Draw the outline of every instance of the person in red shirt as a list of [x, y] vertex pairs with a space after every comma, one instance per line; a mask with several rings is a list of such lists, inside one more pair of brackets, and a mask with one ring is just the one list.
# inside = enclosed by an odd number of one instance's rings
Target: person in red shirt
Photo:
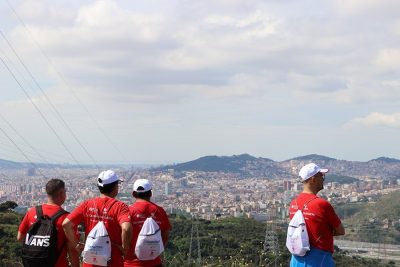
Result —
[[[104, 223], [111, 241], [111, 259], [108, 263], [108, 266], [115, 267], [123, 267], [123, 257], [127, 252], [132, 236], [132, 230], [128, 206], [124, 203], [115, 199], [118, 193], [119, 183], [121, 182], [113, 170], [108, 170], [100, 173], [98, 177], [98, 186], [101, 196], [87, 200], [82, 203], [70, 214], [66, 218], [63, 223], [64, 230], [68, 239], [73, 243], [75, 248], [80, 252], [84, 249], [84, 245], [78, 241], [74, 234], [73, 227], [82, 223], [85, 225], [85, 237], [97, 223], [101, 219]], [[93, 267], [98, 265], [83, 263], [83, 267]]]
[[[79, 267], [79, 256], [72, 243], [67, 240], [61, 224], [67, 215], [67, 213], [62, 215], [54, 222], [57, 230], [57, 249], [59, 252], [55, 267], [68, 267], [69, 263], [67, 257], [67, 252], [71, 265], [74, 267]], [[52, 179], [47, 182], [45, 187], [48, 199], [47, 203], [41, 205], [43, 214], [51, 217], [63, 208], [60, 206], [65, 202], [66, 196], [65, 182], [59, 179]], [[34, 207], [29, 209], [29, 210], [24, 217], [19, 226], [17, 237], [19, 241], [23, 242], [30, 227], [37, 219], [36, 209]], [[23, 258], [24, 266], [29, 266], [27, 262]]]
[[332, 255], [334, 248], [333, 236], [345, 235], [345, 230], [340, 220], [330, 203], [326, 200], [317, 196], [318, 192], [323, 189], [323, 183], [328, 169], [322, 169], [313, 162], [302, 167], [299, 174], [303, 184], [303, 192], [293, 200], [291, 201], [289, 210], [291, 219], [298, 209], [302, 209], [305, 220], [310, 243], [311, 250], [307, 252], [305, 256], [298, 256], [292, 255], [290, 266], [293, 267], [307, 266], [311, 267], [316, 266], [323, 266], [328, 267], [335, 266], [333, 260]]
[[159, 256], [153, 260], [148, 260], [144, 261], [137, 258], [135, 254], [135, 248], [139, 233], [142, 227], [144, 222], [148, 217], [152, 217], [160, 227], [164, 248], [167, 244], [171, 227], [168, 217], [164, 209], [151, 201], [152, 191], [152, 184], [146, 179], [139, 179], [134, 182], [132, 195], [137, 200], [129, 207], [133, 229], [133, 237], [130, 246], [130, 248], [124, 260], [124, 267], [158, 267], [162, 266], [162, 261], [160, 256]]

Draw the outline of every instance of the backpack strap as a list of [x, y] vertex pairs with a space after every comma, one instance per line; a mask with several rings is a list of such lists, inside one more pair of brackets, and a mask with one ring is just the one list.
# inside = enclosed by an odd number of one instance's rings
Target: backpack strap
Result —
[[42, 205], [37, 205], [39, 206], [35, 206], [36, 213], [37, 217], [37, 220], [42, 218], [43, 216], [43, 212]]
[[56, 223], [54, 222], [61, 216], [65, 214], [66, 214], [70, 213], [64, 210], [65, 209], [60, 208], [51, 218], [52, 223]]
[[317, 196], [309, 200], [304, 204], [302, 209], [301, 210], [303, 213], [304, 208], [307, 207], [308, 204], [312, 201], [318, 198]]
[[[61, 208], [50, 218], [53, 225], [55, 225], [55, 223], [59, 217], [65, 214], [66, 214], [70, 213], [66, 211], [65, 210]], [[61, 253], [65, 247], [68, 241], [69, 240], [65, 240], [67, 241], [62, 245], [58, 251], [56, 247], [57, 253], [55, 257], [55, 263], [57, 262], [59, 257], [60, 257]]]

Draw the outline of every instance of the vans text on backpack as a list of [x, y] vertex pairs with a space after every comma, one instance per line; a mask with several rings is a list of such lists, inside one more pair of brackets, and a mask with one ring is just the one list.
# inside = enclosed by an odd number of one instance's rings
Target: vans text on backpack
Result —
[[22, 258], [24, 267], [54, 267], [61, 252], [57, 250], [57, 231], [55, 223], [59, 217], [69, 212], [62, 209], [58, 211], [51, 217], [42, 214], [44, 213], [41, 205], [35, 207], [36, 211], [37, 219], [30, 227], [25, 237], [22, 248]]
[[159, 226], [153, 218], [149, 217], [145, 221], [139, 233], [135, 248], [135, 253], [136, 257], [140, 260], [152, 260], [156, 258], [164, 251], [164, 247], [161, 235], [161, 231]]
[[[310, 249], [309, 238], [304, 217], [302, 212], [307, 205], [313, 200], [317, 198], [317, 197], [310, 200], [304, 205], [302, 209], [298, 209], [290, 221], [287, 232], [286, 246], [291, 253], [296, 256], [304, 256]], [[298, 206], [296, 200], [296, 204], [298, 208]]]
[[[101, 219], [102, 218], [100, 214], [98, 214], [99, 221], [97, 223], [91, 230], [87, 236], [83, 252], [82, 251], [83, 260], [85, 263], [102, 266], [106, 266], [111, 259], [111, 241], [104, 223]], [[118, 200], [113, 200], [113, 201], [108, 208], [108, 212], [116, 201]], [[102, 209], [97, 212], [103, 212], [105, 207]]]

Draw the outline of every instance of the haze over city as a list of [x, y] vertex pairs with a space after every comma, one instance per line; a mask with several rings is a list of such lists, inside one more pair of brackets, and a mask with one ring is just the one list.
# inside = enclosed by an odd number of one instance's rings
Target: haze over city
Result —
[[382, 156], [400, 158], [398, 135], [400, 124], [400, 18], [400, 3], [394, 0], [380, 1], [225, 1], [1, 1], [0, 6], [0, 115], [0, 158], [19, 161], [42, 161], [22, 139], [26, 139], [49, 162], [110, 163], [166, 163], [187, 161], [206, 155], [229, 155], [246, 153], [279, 161], [314, 153], [340, 159], [365, 161]]

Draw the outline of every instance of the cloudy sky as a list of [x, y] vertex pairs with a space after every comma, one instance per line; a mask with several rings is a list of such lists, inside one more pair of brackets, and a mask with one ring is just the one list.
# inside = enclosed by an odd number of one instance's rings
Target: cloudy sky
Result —
[[279, 161], [302, 155], [315, 153], [340, 159], [365, 161], [382, 156], [400, 158], [399, 132], [400, 124], [400, 2], [396, 0], [331, 0], [327, 1], [291, 0], [208, 0], [85, 1], [81, 0], [6, 1], [0, 1], [0, 128], [0, 158], [9, 160], [89, 163], [98, 162], [160, 163], [183, 162], [207, 155], [229, 155], [246, 153]]

